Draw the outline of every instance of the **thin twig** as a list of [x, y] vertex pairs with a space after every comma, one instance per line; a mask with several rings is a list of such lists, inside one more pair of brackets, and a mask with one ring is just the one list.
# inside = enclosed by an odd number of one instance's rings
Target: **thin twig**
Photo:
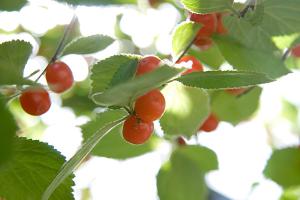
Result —
[[72, 19], [70, 23], [69, 23], [65, 29], [64, 33], [59, 43], [58, 42], [58, 46], [53, 56], [50, 60], [47, 66], [38, 77], [35, 81], [36, 82], [44, 75], [47, 69], [48, 65], [56, 61], [59, 54], [61, 53], [62, 49], [64, 46], [65, 41], [71, 30], [72, 30], [77, 19], [76, 15], [74, 14]]

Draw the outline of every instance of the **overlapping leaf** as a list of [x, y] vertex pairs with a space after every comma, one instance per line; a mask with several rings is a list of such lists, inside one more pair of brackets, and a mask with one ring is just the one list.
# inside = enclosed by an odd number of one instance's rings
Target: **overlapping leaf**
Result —
[[32, 47], [30, 43], [23, 41], [15, 40], [13, 41], [5, 42], [1, 44], [0, 45], [0, 85], [15, 85], [30, 83], [29, 81], [23, 78], [23, 71], [28, 59], [32, 52]]
[[195, 134], [198, 130], [200, 125], [202, 124], [209, 114], [209, 98], [205, 91], [202, 90], [202, 89], [191, 87], [186, 86], [178, 82], [172, 82], [167, 85], [162, 91], [165, 97], [166, 101], [166, 107], [165, 112], [163, 116], [160, 120], [161, 126], [165, 134], [170, 135], [185, 135], [189, 137]]
[[194, 39], [201, 26], [202, 25], [189, 21], [191, 22], [184, 22], [178, 25], [173, 34], [172, 41], [172, 55], [174, 60], [178, 60], [176, 59], [181, 55]]
[[171, 157], [170, 162], [166, 163], [160, 170], [157, 177], [157, 184], [158, 194], [161, 200], [204, 200], [208, 198], [208, 193], [207, 188], [204, 177], [205, 173], [211, 170], [217, 169], [218, 167], [217, 157], [216, 157], [215, 153], [207, 148], [199, 146], [187, 146], [178, 149], [174, 151]]
[[300, 172], [299, 168], [300, 164], [300, 151], [299, 147], [291, 147], [289, 148], [275, 150], [272, 155], [268, 161], [267, 165], [264, 170], [264, 175], [268, 178], [274, 181], [278, 184], [282, 186], [284, 188], [286, 188], [294, 186], [299, 186], [300, 184]]
[[285, 66], [281, 58], [276, 56], [273, 52], [269, 51], [259, 50], [248, 47], [242, 44], [235, 39], [231, 37], [227, 36], [215, 36], [214, 39], [226, 60], [234, 67], [239, 70], [243, 71], [247, 71], [258, 72], [266, 74], [270, 78], [274, 79], [287, 74], [289, 71]]
[[[64, 163], [65, 159], [60, 153], [47, 144], [38, 141], [28, 140], [24, 138], [16, 138], [14, 142], [12, 159], [0, 168], [0, 196], [6, 199], [23, 200], [40, 200], [43, 193]], [[59, 199], [70, 200], [74, 199], [71, 188], [74, 184], [72, 180], [73, 175], [69, 175], [66, 179], [54, 192], [50, 199], [52, 200]]]
[[106, 90], [101, 93], [96, 93], [92, 95], [92, 99], [98, 104], [104, 106], [124, 106], [128, 105], [136, 99], [137, 97], [142, 95], [151, 90], [159, 87], [175, 77], [182, 71], [182, 69], [178, 69], [171, 67], [166, 66], [162, 66], [151, 72], [135, 78], [131, 80], [126, 81], [121, 84], [117, 84], [114, 86]]
[[92, 72], [91, 76], [92, 84], [91, 94], [104, 92], [106, 89], [111, 87], [119, 83], [125, 82], [126, 81], [132, 79], [136, 71], [138, 59], [139, 58], [135, 56], [125, 55], [117, 55], [108, 58], [97, 63], [92, 67]]
[[200, 88], [209, 89], [220, 89], [238, 87], [245, 87], [260, 84], [271, 82], [272, 80], [265, 75], [265, 74], [253, 72], [237, 71], [208, 71], [206, 72], [199, 72], [193, 73], [183, 76], [180, 77], [175, 80], [177, 80], [188, 86], [196, 87]]
[[262, 89], [257, 87], [257, 88], [252, 89], [248, 92], [247, 93], [240, 96], [233, 95], [228, 93], [224, 91], [219, 91], [213, 94], [211, 100], [212, 112], [216, 114], [220, 120], [229, 122], [235, 125], [242, 121], [249, 119], [258, 108], [259, 104], [260, 95], [262, 91]]
[[12, 151], [13, 139], [16, 134], [17, 128], [16, 122], [6, 106], [4, 99], [4, 96], [0, 95], [0, 116], [1, 122], [0, 145], [0, 166], [11, 157]]
[[204, 13], [219, 12], [223, 11], [227, 9], [232, 6], [233, 0], [181, 0], [185, 8], [192, 12], [197, 13]]
[[76, 39], [66, 45], [62, 52], [62, 57], [63, 55], [72, 54], [88, 54], [95, 53], [104, 49], [108, 46], [114, 41], [111, 37], [102, 35], [91, 35], [93, 36], [81, 37]]

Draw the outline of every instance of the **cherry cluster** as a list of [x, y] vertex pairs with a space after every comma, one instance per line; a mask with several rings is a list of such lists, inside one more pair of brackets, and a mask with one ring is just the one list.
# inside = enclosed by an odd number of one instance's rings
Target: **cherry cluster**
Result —
[[189, 20], [193, 21], [202, 25], [202, 26], [198, 32], [196, 37], [194, 41], [194, 44], [200, 48], [200, 49], [205, 50], [209, 48], [212, 44], [212, 40], [211, 37], [214, 33], [219, 34], [226, 34], [227, 30], [223, 24], [222, 17], [222, 13], [199, 14], [194, 13], [190, 13]]
[[[128, 142], [134, 144], [142, 144], [146, 142], [150, 137], [153, 131], [154, 127], [153, 122], [161, 117], [164, 112], [165, 108], [165, 99], [162, 93], [157, 89], [155, 89], [138, 98], [135, 103], [133, 113], [128, 117], [124, 123], [123, 130], [123, 138]], [[137, 69], [136, 76], [139, 76], [152, 71], [159, 67], [161, 61], [158, 57], [152, 56], [146, 56], [139, 61]], [[195, 72], [199, 71], [203, 71], [203, 66], [195, 57], [188, 55], [181, 58], [176, 64], [182, 64], [187, 63], [192, 66], [181, 74], [184, 75]], [[215, 130], [217, 126], [219, 121], [215, 115], [211, 114], [201, 127], [198, 129], [200, 130], [209, 132]]]
[[[123, 135], [124, 139], [130, 143], [135, 144], [142, 144], [146, 142], [150, 137], [153, 131], [154, 127], [153, 122], [161, 117], [165, 109], [165, 99], [162, 93], [157, 89], [155, 89], [138, 98], [135, 103], [134, 108], [134, 112], [128, 117], [124, 123], [123, 130]], [[150, 72], [158, 67], [159, 67], [161, 60], [154, 56], [147, 56], [139, 61], [137, 69], [136, 76], [139, 76]]]
[[[22, 91], [19, 99], [22, 107], [25, 112], [31, 115], [37, 116], [41, 115], [45, 113], [49, 110], [51, 105], [51, 101], [47, 90], [40, 86], [31, 86]], [[74, 80], [72, 72], [68, 65], [60, 61], [55, 62], [51, 63], [47, 66], [45, 73], [46, 79], [50, 90], [56, 93], [62, 93], [69, 89], [73, 84]]]

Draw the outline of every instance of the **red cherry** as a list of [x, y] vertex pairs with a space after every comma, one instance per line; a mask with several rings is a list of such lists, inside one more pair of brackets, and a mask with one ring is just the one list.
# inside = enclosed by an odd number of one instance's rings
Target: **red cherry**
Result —
[[212, 35], [215, 31], [217, 26], [217, 18], [215, 13], [209, 14], [200, 14], [192, 13], [190, 16], [190, 20], [203, 25], [197, 34], [198, 37], [208, 37]]
[[219, 34], [224, 34], [228, 33], [228, 32], [226, 28], [223, 23], [222, 16], [222, 14], [221, 13], [217, 13], [216, 15], [217, 19], [217, 23], [216, 32]]
[[150, 137], [153, 131], [154, 127], [153, 122], [145, 122], [133, 115], [131, 116], [125, 120], [123, 127], [123, 138], [128, 142], [134, 144], [142, 144], [146, 142]]
[[187, 56], [183, 56], [177, 63], [177, 64], [185, 62], [185, 63], [190, 62], [192, 62], [192, 68], [187, 70], [182, 73], [182, 75], [185, 75], [190, 73], [199, 71], [203, 71], [203, 67], [202, 65], [194, 56], [186, 55]]
[[185, 139], [181, 136], [177, 138], [176, 141], [179, 146], [185, 146], [186, 144], [186, 143]]
[[210, 115], [202, 125], [199, 130], [205, 131], [206, 132], [210, 132], [216, 129], [218, 125], [219, 121], [217, 117], [213, 114], [210, 114]]
[[234, 88], [230, 89], [226, 89], [225, 91], [230, 94], [233, 95], [237, 96], [241, 94], [242, 94], [247, 91], [247, 88]]
[[195, 39], [194, 44], [202, 50], [206, 50], [211, 47], [213, 43], [211, 39], [212, 38], [206, 37], [196, 37], [196, 41]]
[[139, 75], [147, 73], [154, 70], [154, 69], [158, 68], [161, 61], [158, 57], [154, 56], [149, 56], [142, 58], [139, 62], [137, 68], [136, 76], [137, 75]]
[[74, 80], [72, 72], [70, 68], [64, 63], [60, 61], [56, 61], [56, 62], [49, 64], [46, 70], [46, 79], [49, 87], [52, 91], [57, 93], [61, 93], [69, 89], [73, 84]]
[[299, 56], [300, 58], [300, 44], [296, 46], [291, 50], [291, 53], [293, 56], [298, 58]]
[[45, 89], [38, 87], [30, 87], [23, 91], [19, 99], [22, 107], [25, 112], [31, 115], [38, 116], [43, 114], [48, 111], [51, 105], [51, 103], [50, 98], [48, 93]]
[[156, 120], [160, 118], [162, 115], [165, 109], [165, 99], [162, 93], [158, 90], [153, 90], [138, 98], [135, 103], [135, 109], [134, 107], [135, 112], [139, 118], [146, 122], [151, 122]]

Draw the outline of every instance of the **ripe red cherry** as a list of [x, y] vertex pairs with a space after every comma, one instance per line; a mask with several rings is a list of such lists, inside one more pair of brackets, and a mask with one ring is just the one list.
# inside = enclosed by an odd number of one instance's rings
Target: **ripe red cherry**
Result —
[[247, 91], [247, 88], [235, 88], [231, 89], [226, 89], [225, 91], [230, 94], [233, 95], [237, 96], [241, 94], [242, 94]]
[[161, 61], [158, 57], [154, 56], [147, 56], [143, 58], [139, 61], [137, 68], [136, 76], [137, 75], [139, 75], [147, 73], [151, 71], [152, 71], [158, 67], [159, 67], [159, 65]]
[[210, 132], [216, 129], [219, 123], [219, 121], [217, 117], [213, 114], [210, 114], [210, 115], [202, 125], [199, 130], [205, 131], [206, 132]]
[[212, 35], [215, 31], [217, 26], [217, 18], [215, 13], [209, 14], [200, 14], [192, 13], [190, 16], [190, 20], [203, 25], [197, 34], [198, 37], [208, 37]]
[[217, 19], [217, 23], [216, 32], [219, 34], [226, 34], [228, 32], [226, 28], [223, 23], [222, 16], [222, 14], [221, 13], [217, 13], [216, 15]]
[[123, 127], [123, 138], [128, 142], [134, 144], [142, 144], [146, 142], [150, 137], [153, 131], [153, 122], [145, 122], [133, 115], [131, 116], [125, 120]]
[[178, 63], [183, 63], [192, 62], [192, 68], [187, 70], [182, 73], [182, 75], [185, 75], [190, 73], [199, 71], [203, 71], [203, 67], [202, 65], [194, 56], [186, 55], [187, 56], [183, 56], [177, 63], [180, 64]]
[[55, 61], [57, 62], [52, 63], [47, 66], [46, 73], [46, 79], [49, 87], [52, 91], [57, 93], [61, 93], [69, 89], [73, 84], [74, 80], [72, 72], [70, 68], [64, 63], [60, 61]]
[[138, 98], [135, 103], [135, 108], [134, 108], [136, 115], [144, 121], [147, 122], [151, 122], [156, 120], [160, 118], [162, 115], [165, 109], [165, 99], [162, 93], [158, 90], [153, 90]]
[[181, 136], [177, 138], [176, 141], [179, 146], [185, 146], [186, 144], [186, 143], [185, 139]]
[[194, 44], [202, 50], [206, 50], [211, 47], [213, 43], [211, 39], [212, 38], [206, 37], [196, 37], [195, 42], [194, 40]]
[[48, 93], [45, 89], [38, 87], [30, 87], [23, 91], [19, 99], [22, 107], [25, 112], [31, 115], [38, 116], [43, 114], [48, 111], [51, 105], [51, 103], [50, 98]]
[[291, 53], [293, 56], [298, 58], [299, 56], [300, 58], [300, 44], [296, 46], [291, 50]]

